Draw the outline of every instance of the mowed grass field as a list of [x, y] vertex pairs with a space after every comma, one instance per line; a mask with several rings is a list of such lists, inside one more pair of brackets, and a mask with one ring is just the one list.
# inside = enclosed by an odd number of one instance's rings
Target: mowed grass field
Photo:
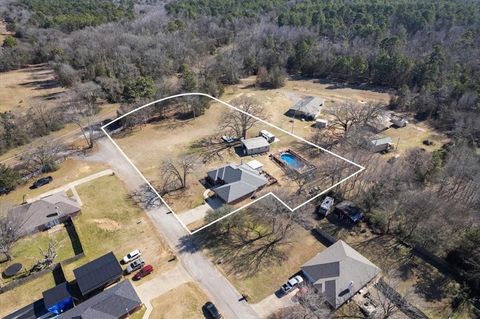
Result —
[[112, 250], [119, 260], [129, 252], [135, 249], [141, 249], [146, 264], [152, 264], [157, 270], [143, 281], [148, 280], [171, 266], [168, 261], [173, 255], [163, 239], [142, 209], [138, 207], [129, 199], [129, 195], [125, 185], [115, 176], [105, 176], [77, 187], [77, 191], [83, 203], [81, 214], [74, 220], [86, 257], [64, 267], [67, 279], [73, 279], [73, 269]]
[[208, 297], [203, 292], [196, 283], [190, 282], [181, 285], [152, 300], [153, 311], [151, 314], [150, 318], [159, 319], [168, 319], [172, 318], [181, 319], [204, 319], [205, 317], [202, 312], [202, 306], [208, 301]]
[[[43, 193], [54, 189], [76, 180], [99, 172], [108, 168], [108, 166], [104, 164], [95, 162], [90, 162], [73, 159], [68, 159], [60, 164], [57, 171], [39, 176], [18, 187], [13, 191], [6, 195], [0, 197], [0, 203], [11, 205], [18, 205], [22, 203], [25, 195], [25, 199], [37, 197]], [[54, 180], [50, 183], [37, 189], [30, 190], [29, 188], [36, 179], [43, 177], [44, 176], [52, 176]]]

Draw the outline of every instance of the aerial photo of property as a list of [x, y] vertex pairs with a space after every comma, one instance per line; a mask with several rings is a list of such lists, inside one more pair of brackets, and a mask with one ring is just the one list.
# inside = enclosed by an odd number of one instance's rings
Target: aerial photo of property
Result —
[[255, 0], [0, 0], [0, 318], [11, 319], [222, 319], [480, 319], [480, 22], [479, 0], [315, 0], [309, 1]]

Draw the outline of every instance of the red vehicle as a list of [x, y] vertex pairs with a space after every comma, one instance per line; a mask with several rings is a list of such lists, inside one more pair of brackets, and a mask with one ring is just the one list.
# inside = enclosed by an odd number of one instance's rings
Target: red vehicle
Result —
[[139, 280], [144, 277], [148, 275], [154, 271], [152, 270], [154, 270], [152, 265], [147, 265], [142, 268], [142, 269], [137, 272], [133, 278], [133, 280]]

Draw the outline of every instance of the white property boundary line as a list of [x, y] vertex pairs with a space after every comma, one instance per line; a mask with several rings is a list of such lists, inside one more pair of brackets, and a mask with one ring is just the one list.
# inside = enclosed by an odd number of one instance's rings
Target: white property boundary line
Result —
[[[120, 152], [129, 163], [159, 198], [162, 202], [173, 214], [177, 220], [187, 231], [191, 235], [192, 235], [214, 224], [268, 196], [272, 196], [284, 205], [288, 209], [292, 212], [300, 208], [349, 179], [363, 171], [365, 167], [319, 146], [296, 135], [255, 116], [248, 113], [230, 104], [205, 93], [191, 92], [193, 93], [183, 93], [170, 96], [148, 103], [124, 114], [101, 127], [101, 128], [104, 133]], [[202, 96], [207, 97], [230, 108], [252, 117], [258, 121], [276, 129], [316, 148], [345, 161], [359, 168], [359, 170], [350, 175], [314, 196], [303, 203], [293, 208], [288, 205], [272, 192], [270, 192], [239, 208], [192, 232], [189, 229], [180, 219], [147, 179], [133, 163], [130, 159], [107, 132], [105, 128], [115, 122], [135, 112], [154, 104], [179, 97], [184, 97], [186, 96]]]

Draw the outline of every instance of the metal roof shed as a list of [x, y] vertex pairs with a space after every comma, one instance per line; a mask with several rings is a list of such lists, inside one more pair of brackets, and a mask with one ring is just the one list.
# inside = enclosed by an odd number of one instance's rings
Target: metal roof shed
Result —
[[270, 145], [267, 140], [263, 137], [257, 137], [253, 138], [247, 139], [242, 140], [242, 144], [244, 148], [244, 151], [246, 155], [251, 155], [263, 153], [268, 152], [270, 148]]

